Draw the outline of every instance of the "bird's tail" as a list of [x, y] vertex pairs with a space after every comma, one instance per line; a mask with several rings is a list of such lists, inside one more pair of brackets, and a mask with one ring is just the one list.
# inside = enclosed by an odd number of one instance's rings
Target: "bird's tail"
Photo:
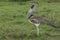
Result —
[[57, 28], [57, 25], [52, 22], [48, 23], [47, 24], [52, 26], [53, 27]]
[[51, 26], [57, 28], [57, 24], [54, 23], [50, 21], [46, 20], [45, 21], [46, 24]]

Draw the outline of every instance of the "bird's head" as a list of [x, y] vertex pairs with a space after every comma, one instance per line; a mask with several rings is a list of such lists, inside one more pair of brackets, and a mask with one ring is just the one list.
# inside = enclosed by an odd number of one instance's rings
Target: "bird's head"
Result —
[[32, 10], [35, 6], [36, 8], [36, 5], [39, 3], [35, 2], [33, 3], [32, 4], [31, 8]]

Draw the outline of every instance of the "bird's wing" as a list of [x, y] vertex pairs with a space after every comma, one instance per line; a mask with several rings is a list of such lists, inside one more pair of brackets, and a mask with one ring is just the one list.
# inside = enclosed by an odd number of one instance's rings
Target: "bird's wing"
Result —
[[35, 16], [31, 17], [32, 20], [31, 21], [35, 23], [40, 23], [38, 22], [42, 23], [55, 27], [57, 27], [56, 24], [48, 20], [43, 17], [39, 16]]

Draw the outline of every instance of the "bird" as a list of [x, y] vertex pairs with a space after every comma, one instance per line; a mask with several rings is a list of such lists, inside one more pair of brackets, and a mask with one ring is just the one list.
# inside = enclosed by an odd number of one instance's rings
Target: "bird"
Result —
[[43, 18], [45, 17], [34, 15], [33, 13], [37, 5], [37, 3], [32, 3], [32, 4], [27, 14], [27, 18], [30, 23], [35, 25], [36, 27], [37, 32], [37, 36], [39, 36], [39, 25], [42, 24], [46, 24], [51, 26], [55, 28], [56, 28], [56, 25], [52, 22], [50, 20]]

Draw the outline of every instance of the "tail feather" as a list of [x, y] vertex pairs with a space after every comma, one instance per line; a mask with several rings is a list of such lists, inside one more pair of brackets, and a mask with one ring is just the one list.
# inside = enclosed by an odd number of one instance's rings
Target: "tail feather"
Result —
[[58, 26], [56, 25], [55, 24], [50, 22], [51, 23], [47, 23], [48, 25], [52, 25], [51, 26], [56, 28]]
[[45, 21], [46, 24], [56, 28], [58, 26], [56, 24], [50, 21], [46, 20]]

